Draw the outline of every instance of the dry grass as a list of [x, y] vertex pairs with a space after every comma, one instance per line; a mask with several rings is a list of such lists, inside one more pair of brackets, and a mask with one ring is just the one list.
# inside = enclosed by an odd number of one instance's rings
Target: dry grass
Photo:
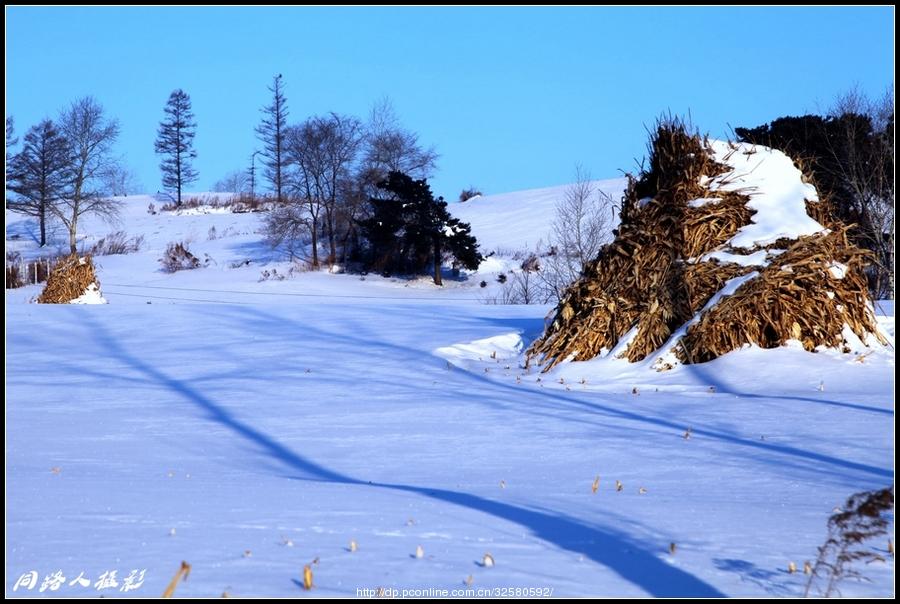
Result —
[[[847, 226], [828, 234], [801, 238], [756, 277], [745, 284], [735, 295], [724, 298], [691, 327], [676, 349], [679, 358], [686, 363], [707, 361], [747, 344], [754, 344], [764, 348], [775, 348], [790, 339], [800, 341], [806, 350], [813, 351], [821, 345], [849, 352], [842, 331], [846, 323], [861, 340], [871, 333], [884, 343], [867, 305], [867, 284], [862, 271], [869, 253], [850, 244], [847, 238]], [[845, 265], [848, 269], [842, 278], [836, 278], [828, 268], [834, 262]]]
[[165, 254], [160, 260], [164, 271], [172, 273], [182, 270], [189, 270], [198, 268], [201, 265], [199, 259], [190, 252], [186, 243], [182, 242], [173, 242], [168, 244]]
[[14, 251], [6, 253], [6, 289], [12, 289], [22, 287], [31, 284], [36, 284], [46, 281], [51, 271], [58, 259], [54, 257], [44, 258], [40, 258], [29, 261], [24, 261], [19, 252]]
[[144, 235], [130, 237], [123, 231], [117, 231], [106, 236], [97, 241], [91, 248], [90, 253], [92, 256], [115, 255], [120, 255], [134, 253], [140, 250], [144, 242]]
[[185, 561], [182, 561], [181, 565], [163, 593], [162, 598], [172, 598], [179, 582], [187, 580], [191, 570], [191, 565]]
[[22, 273], [22, 262], [21, 255], [17, 252], [6, 252], [6, 272], [5, 289], [14, 289], [24, 286], [27, 278]]
[[[841, 347], [844, 322], [861, 338], [878, 331], [867, 308], [866, 284], [862, 271], [869, 254], [849, 243], [845, 227], [832, 220], [827, 202], [807, 203], [808, 212], [833, 230], [830, 234], [793, 240], [780, 240], [768, 248], [788, 249], [764, 269], [714, 261], [698, 262], [700, 257], [720, 247], [750, 222], [753, 212], [746, 205], [748, 197], [740, 192], [711, 192], [704, 183], [729, 169], [716, 161], [702, 138], [677, 119], [658, 123], [650, 142], [650, 167], [637, 179], [631, 179], [622, 204], [621, 223], [614, 241], [601, 250], [563, 297], [545, 334], [530, 347], [528, 356], [548, 369], [565, 360], [587, 360], [612, 350], [632, 328], [637, 332], [621, 356], [633, 362], [646, 358], [664, 345], [679, 328], [692, 319], [729, 280], [759, 269], [761, 274], [744, 285], [733, 295], [724, 298], [689, 329], [675, 351], [684, 363], [705, 361], [750, 343], [770, 348], [798, 338], [809, 351], [820, 345]], [[837, 261], [849, 269], [843, 279], [832, 278], [827, 267]], [[701, 198], [718, 198], [694, 208], [689, 202]], [[780, 270], [790, 264], [792, 272]]]
[[[233, 213], [259, 212], [268, 210], [271, 205], [271, 200], [261, 196], [242, 193], [234, 196], [216, 195], [194, 196], [183, 199], [180, 207], [174, 201], [165, 203], [158, 210], [163, 212], [172, 212], [180, 210], [201, 208], [226, 209]], [[155, 214], [155, 207], [151, 213]]]
[[73, 254], [59, 260], [50, 274], [46, 286], [36, 301], [40, 303], [61, 304], [68, 303], [84, 294], [90, 284], [95, 283], [99, 286], [92, 261], [90, 256], [83, 257]]

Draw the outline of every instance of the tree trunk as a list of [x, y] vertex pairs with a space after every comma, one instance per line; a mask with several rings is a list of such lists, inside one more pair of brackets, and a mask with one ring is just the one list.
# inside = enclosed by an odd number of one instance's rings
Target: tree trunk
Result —
[[40, 246], [42, 247], [46, 245], [46, 204], [41, 202], [39, 209], [40, 236]]
[[317, 220], [313, 219], [312, 230], [311, 228], [312, 242], [312, 262], [313, 268], [319, 268], [318, 253], [317, 247], [318, 245]]
[[335, 234], [333, 226], [329, 219], [328, 230], [328, 235], [330, 250], [330, 262], [333, 264], [337, 262]]
[[77, 218], [73, 219], [68, 228], [69, 234], [70, 250], [71, 254], [77, 254], [76, 239], [76, 222]]
[[434, 240], [434, 283], [439, 286], [442, 286], [441, 267], [441, 252], [440, 237], [435, 235]]

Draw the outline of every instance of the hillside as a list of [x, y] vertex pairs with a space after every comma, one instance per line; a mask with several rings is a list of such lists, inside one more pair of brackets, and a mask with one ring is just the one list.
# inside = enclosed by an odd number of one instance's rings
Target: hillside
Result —
[[[551, 225], [557, 204], [564, 196], [568, 185], [478, 196], [462, 203], [451, 204], [450, 208], [453, 214], [462, 220], [470, 223], [477, 238], [485, 251], [532, 249], [540, 243], [547, 245], [551, 235]], [[615, 204], [619, 204], [626, 185], [626, 178], [591, 181], [590, 185], [595, 194], [590, 197], [595, 199], [601, 194], [608, 195]], [[609, 208], [613, 223], [618, 220], [613, 208]]]
[[[141, 247], [135, 254], [96, 256], [99, 278], [109, 301], [121, 304], [150, 301], [233, 301], [247, 298], [235, 291], [252, 292], [250, 300], [291, 300], [279, 294], [405, 297], [411, 294], [480, 302], [497, 291], [496, 274], [519, 267], [521, 255], [533, 249], [538, 242], [547, 243], [556, 203], [566, 191], [564, 186], [481, 197], [449, 208], [454, 215], [471, 223], [484, 255], [496, 252], [477, 272], [464, 273], [461, 279], [447, 278], [443, 288], [434, 287], [429, 278], [384, 278], [377, 275], [340, 275], [323, 272], [300, 272], [283, 251], [271, 248], [260, 231], [262, 213], [232, 213], [220, 208], [196, 208], [175, 212], [158, 212], [162, 203], [150, 195], [135, 195], [121, 198], [122, 210], [118, 220], [108, 223], [89, 216], [81, 226], [79, 249], [88, 249], [109, 234], [121, 231], [129, 238], [143, 237]], [[66, 237], [60, 225], [50, 225], [50, 243], [42, 250], [36, 244], [36, 222], [7, 211], [7, 251], [19, 252], [24, 260], [66, 254]], [[200, 270], [168, 274], [161, 272], [159, 261], [169, 242], [183, 242], [204, 263]], [[7, 292], [7, 301], [26, 301], [39, 293], [40, 287], [27, 287]], [[599, 189], [614, 195], [623, 185], [623, 180], [595, 181]], [[224, 202], [230, 194], [194, 193], [185, 196]], [[191, 292], [156, 288], [190, 288]], [[151, 204], [157, 209], [156, 215], [147, 212]], [[488, 285], [484, 289], [479, 285], [484, 279]]]
[[[736, 350], [712, 362], [658, 373], [644, 363], [564, 363], [547, 375], [525, 367], [524, 349], [541, 334], [550, 305], [484, 305], [499, 272], [518, 266], [514, 252], [545, 237], [559, 187], [483, 197], [452, 208], [494, 255], [477, 271], [438, 289], [429, 280], [312, 272], [288, 274], [291, 264], [263, 242], [257, 213], [148, 214], [149, 196], [127, 197], [120, 224], [86, 223], [85, 246], [116, 230], [145, 239], [137, 254], [97, 257], [99, 278], [109, 305], [85, 307], [26, 304], [39, 286], [7, 291], [7, 595], [119, 596], [124, 576], [145, 569], [144, 584], [130, 595], [159, 596], [184, 560], [193, 565], [189, 580], [177, 587], [178, 596], [359, 596], [361, 589], [460, 590], [453, 595], [501, 596], [518, 587], [520, 595], [693, 596], [800, 596], [808, 578], [787, 568], [815, 558], [830, 515], [853, 493], [893, 482], [893, 346], [851, 356], [796, 347]], [[877, 542], [885, 561], [858, 569], [872, 582], [841, 584], [845, 596], [887, 596], [893, 592], [893, 560]], [[173, 274], [160, 273], [158, 260], [169, 241], [186, 240], [205, 267]], [[7, 213], [7, 248], [38, 258], [32, 223]], [[40, 579], [59, 570], [68, 579], [57, 592], [39, 592]], [[877, 307], [880, 327], [894, 339], [893, 304]], [[21, 574], [38, 572], [38, 587], [12, 591]], [[99, 590], [93, 582], [115, 569], [120, 587]], [[314, 572], [312, 592], [301, 588], [304, 564]], [[91, 581], [88, 587], [68, 584], [81, 573]], [[613, 192], [622, 181], [600, 181], [599, 186]]]

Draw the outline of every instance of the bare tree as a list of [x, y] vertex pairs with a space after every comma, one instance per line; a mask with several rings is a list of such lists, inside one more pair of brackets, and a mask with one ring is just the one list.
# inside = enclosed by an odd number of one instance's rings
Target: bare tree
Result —
[[332, 113], [324, 116], [310, 118], [300, 125], [289, 129], [286, 146], [286, 154], [290, 166], [294, 168], [291, 182], [294, 198], [302, 204], [308, 217], [313, 250], [312, 266], [319, 267], [318, 246], [320, 229], [324, 231], [329, 251], [328, 262], [335, 263], [338, 253], [339, 229], [348, 229], [349, 212], [347, 206], [353, 202], [352, 175], [362, 137], [362, 124], [355, 118]]
[[272, 104], [262, 109], [264, 118], [256, 130], [258, 137], [264, 146], [261, 154], [264, 159], [265, 170], [264, 175], [271, 183], [275, 190], [278, 203], [283, 202], [284, 178], [284, 173], [287, 161], [285, 153], [285, 146], [288, 127], [287, 120], [289, 113], [281, 73], [273, 78], [273, 84], [268, 88], [272, 93]]
[[9, 154], [10, 148], [14, 146], [18, 143], [18, 139], [15, 135], [14, 119], [11, 115], [6, 118], [6, 161], [9, 162]]
[[546, 289], [542, 287], [538, 276], [540, 269], [536, 266], [527, 266], [523, 264], [522, 270], [513, 274], [510, 284], [513, 289], [513, 304], [525, 304], [546, 303], [548, 298]]
[[249, 187], [249, 176], [247, 172], [240, 170], [235, 170], [230, 172], [214, 184], [212, 190], [215, 192], [223, 192], [242, 193], [248, 191]]
[[611, 236], [614, 200], [597, 188], [591, 180], [590, 174], [579, 165], [575, 167], [575, 182], [566, 188], [562, 198], [557, 204], [552, 225], [550, 248], [546, 253], [539, 276], [560, 300], [569, 285], [579, 277], [586, 263], [596, 258], [602, 245], [610, 240]]
[[[303, 204], [296, 198], [288, 197], [284, 203], [277, 205], [266, 215], [264, 223], [264, 231], [269, 244], [273, 247], [283, 246], [292, 261], [297, 256], [304, 255], [303, 252], [310, 238], [310, 219]], [[315, 256], [315, 247], [312, 252]]]
[[379, 195], [377, 184], [387, 178], [390, 172], [399, 171], [417, 179], [427, 179], [433, 176], [437, 168], [438, 153], [434, 147], [425, 147], [420, 143], [418, 135], [402, 126], [390, 100], [386, 96], [374, 104], [366, 124], [360, 146], [360, 159], [357, 163], [354, 177], [345, 184], [345, 192], [340, 209], [340, 220], [345, 227], [343, 231], [343, 250], [345, 259], [349, 253], [359, 252], [360, 233], [358, 227], [360, 222], [370, 217], [372, 212], [369, 200]]
[[104, 195], [111, 196], [124, 196], [131, 195], [142, 192], [143, 186], [137, 174], [131, 169], [122, 164], [120, 159], [102, 171], [100, 178], [102, 185], [101, 191]]
[[876, 254], [876, 269], [869, 283], [877, 297], [893, 297], [894, 287], [894, 207], [895, 197], [894, 174], [894, 91], [891, 85], [881, 98], [871, 99], [856, 87], [838, 97], [829, 112], [829, 116], [838, 128], [837, 136], [825, 136], [833, 161], [828, 164], [835, 172], [832, 176], [842, 184], [859, 216], [857, 228], [862, 236], [865, 246]]
[[325, 134], [316, 118], [312, 118], [299, 125], [290, 127], [286, 135], [286, 156], [293, 171], [291, 181], [292, 194], [287, 200], [286, 204], [301, 206], [295, 211], [283, 215], [295, 219], [298, 225], [300, 216], [304, 216], [311, 240], [312, 254], [311, 262], [314, 268], [319, 268], [318, 241], [322, 214], [327, 196], [325, 148], [324, 138]]
[[488, 304], [514, 305], [527, 304], [544, 304], [551, 300], [556, 293], [547, 284], [541, 274], [543, 267], [536, 254], [530, 254], [522, 263], [518, 271], [511, 270], [509, 277], [504, 276], [498, 293], [484, 297], [484, 302]]
[[37, 125], [30, 128], [25, 135], [21, 151], [14, 156], [10, 163], [7, 188], [16, 195], [7, 201], [7, 208], [12, 211], [38, 218], [40, 233], [39, 241], [40, 247], [46, 245], [46, 224], [53, 207], [65, 193], [71, 180], [69, 147], [63, 135], [53, 121], [46, 119]]
[[18, 137], [15, 136], [14, 120], [12, 116], [6, 116], [6, 153], [5, 157], [6, 167], [6, 180], [8, 181], [10, 177], [10, 151], [18, 142]]
[[156, 152], [164, 157], [160, 167], [163, 173], [163, 186], [170, 190], [174, 188], [177, 192], [176, 202], [179, 207], [182, 202], [182, 191], [183, 187], [197, 180], [198, 175], [191, 165], [191, 161], [196, 158], [196, 152], [193, 148], [193, 142], [196, 132], [196, 123], [192, 112], [190, 98], [183, 90], [179, 89], [172, 92], [164, 109], [166, 117], [159, 127], [155, 148]]
[[361, 122], [357, 118], [332, 113], [321, 121], [321, 127], [324, 131], [323, 143], [325, 147], [324, 160], [326, 190], [327, 196], [324, 203], [326, 233], [329, 245], [330, 262], [336, 262], [337, 256], [338, 228], [348, 228], [348, 221], [352, 219], [354, 197], [351, 183], [353, 170], [363, 138], [363, 130]]
[[421, 145], [417, 134], [402, 127], [391, 102], [388, 98], [383, 98], [375, 104], [370, 114], [363, 161], [363, 173], [375, 183], [383, 179], [391, 171], [402, 172], [416, 179], [427, 179], [432, 177], [437, 167], [438, 154], [433, 146], [426, 148]]
[[107, 219], [117, 217], [120, 203], [102, 193], [102, 177], [116, 162], [110, 153], [119, 133], [118, 121], [106, 117], [101, 105], [91, 97], [85, 97], [74, 102], [60, 117], [61, 128], [68, 143], [70, 154], [70, 179], [65, 195], [50, 208], [68, 229], [71, 254], [77, 253], [76, 240], [78, 224], [81, 217], [88, 214], [95, 214]]

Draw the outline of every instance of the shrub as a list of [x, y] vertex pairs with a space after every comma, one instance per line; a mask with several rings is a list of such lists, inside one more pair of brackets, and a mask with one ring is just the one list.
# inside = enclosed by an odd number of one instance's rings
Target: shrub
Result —
[[469, 188], [463, 189], [459, 195], [459, 202], [464, 202], [472, 198], [482, 195], [482, 192], [475, 187], [470, 186]]
[[127, 254], [136, 252], [142, 247], [144, 240], [144, 235], [128, 238], [124, 231], [116, 231], [97, 241], [92, 247], [90, 251], [90, 255], [94, 256]]
[[894, 501], [893, 486], [877, 491], [863, 492], [852, 495], [847, 501], [843, 508], [830, 517], [828, 524], [828, 539], [819, 549], [819, 555], [810, 575], [804, 596], [808, 596], [814, 587], [825, 597], [842, 594], [836, 585], [845, 578], [866, 579], [861, 573], [850, 566], [854, 561], [867, 563], [886, 560], [865, 545], [873, 538], [887, 536], [888, 521], [885, 516], [892, 516]]
[[21, 287], [25, 285], [25, 280], [21, 272], [21, 255], [17, 252], [7, 252], [6, 257], [6, 289], [12, 289]]
[[259, 212], [268, 209], [269, 205], [266, 198], [242, 193], [243, 194], [224, 197], [216, 195], [187, 197], [179, 207], [174, 201], [161, 206], [160, 211], [171, 212], [188, 209], [205, 208], [218, 209], [223, 208], [233, 213]]
[[521, 264], [521, 269], [526, 272], [536, 272], [540, 270], [540, 260], [536, 254], [530, 254]]
[[274, 280], [281, 281], [286, 279], [286, 275], [277, 273], [277, 269], [273, 268], [270, 272], [268, 269], [263, 270], [258, 281], [260, 282], [268, 280]]
[[173, 243], [168, 244], [164, 257], [160, 259], [164, 272], [173, 273], [182, 270], [188, 270], [197, 268], [201, 265], [199, 259], [192, 254], [187, 247], [187, 244], [181, 242]]

